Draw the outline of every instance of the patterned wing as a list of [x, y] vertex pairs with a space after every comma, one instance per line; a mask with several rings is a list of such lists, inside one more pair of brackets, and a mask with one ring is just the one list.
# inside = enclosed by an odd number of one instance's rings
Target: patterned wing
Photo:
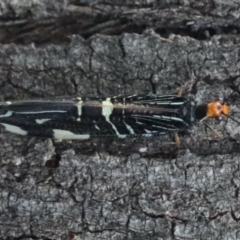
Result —
[[150, 96], [135, 95], [126, 97], [119, 96], [108, 98], [79, 98], [68, 101], [31, 101], [11, 103], [4, 105], [0, 108], [0, 123], [8, 131], [19, 134], [26, 135], [27, 134], [38, 137], [64, 139], [88, 139], [92, 137], [117, 137], [121, 138], [130, 137], [147, 137], [160, 135], [172, 132], [176, 132], [189, 126], [194, 119], [190, 119], [188, 115], [189, 111], [189, 102], [184, 98], [176, 96]]

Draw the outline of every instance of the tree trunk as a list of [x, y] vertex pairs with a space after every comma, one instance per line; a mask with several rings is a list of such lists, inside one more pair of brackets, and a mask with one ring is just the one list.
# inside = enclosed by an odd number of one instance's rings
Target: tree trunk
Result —
[[[106, 139], [83, 141], [58, 141], [39, 139], [32, 139], [8, 133], [2, 128], [0, 135], [0, 239], [163, 239], [240, 239], [239, 222], [240, 216], [239, 205], [240, 173], [239, 166], [240, 162], [239, 125], [230, 119], [218, 123], [209, 120], [209, 124], [223, 136], [216, 138], [200, 123], [180, 135], [181, 145], [179, 149], [173, 144], [173, 135], [149, 139]], [[231, 106], [231, 115], [238, 119], [240, 71], [239, 67], [240, 27], [239, 22], [240, 4], [235, 1], [205, 0], [201, 1], [149, 0], [127, 0], [123, 1], [89, 0], [50, 1], [30, 0], [23, 1], [3, 0], [0, 4], [1, 13], [0, 24], [0, 93], [1, 101], [52, 97], [57, 96], [111, 96], [117, 94], [156, 93], [161, 95], [176, 94], [181, 85], [184, 90], [184, 96], [195, 99], [198, 103], [211, 101], [220, 96], [227, 97], [234, 91], [228, 101]]]

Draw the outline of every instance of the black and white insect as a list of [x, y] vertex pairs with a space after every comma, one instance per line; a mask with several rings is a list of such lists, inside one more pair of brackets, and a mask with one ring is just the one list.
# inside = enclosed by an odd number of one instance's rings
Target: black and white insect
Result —
[[133, 95], [131, 96], [117, 96], [105, 98], [89, 98], [85, 97], [68, 100], [64, 100], [44, 101], [46, 100], [30, 101], [7, 102], [0, 106], [0, 125], [4, 127], [7, 131], [18, 134], [45, 138], [66, 139], [83, 139], [113, 137], [123, 138], [130, 137], [149, 137], [178, 132], [182, 130], [187, 129], [197, 121], [208, 117], [220, 119], [223, 116], [228, 116], [229, 108], [223, 101], [217, 100], [208, 104], [197, 106], [194, 102], [183, 97], [172, 95], [163, 96], [153, 95]]

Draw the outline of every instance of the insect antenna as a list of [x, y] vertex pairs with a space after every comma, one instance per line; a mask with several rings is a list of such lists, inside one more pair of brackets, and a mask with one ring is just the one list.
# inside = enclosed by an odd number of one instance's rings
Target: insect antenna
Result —
[[237, 120], [231, 116], [222, 112], [222, 116], [223, 115], [237, 123], [240, 124], [240, 121]]
[[223, 99], [223, 104], [227, 103], [228, 102], [230, 98], [233, 94], [235, 91], [232, 91], [231, 95], [230, 93], [229, 96]]
[[205, 122], [203, 121], [202, 123], [209, 129], [211, 130], [213, 134], [217, 137], [221, 137], [221, 135], [209, 125]]
[[221, 135], [208, 124], [204, 121], [210, 117], [208, 115], [206, 116], [199, 121], [205, 125], [205, 127], [206, 127], [217, 137], [221, 137]]

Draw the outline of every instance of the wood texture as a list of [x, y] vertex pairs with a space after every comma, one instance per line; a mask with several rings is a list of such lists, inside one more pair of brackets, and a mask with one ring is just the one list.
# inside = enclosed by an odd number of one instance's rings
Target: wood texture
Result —
[[[181, 145], [180, 149], [176, 149], [172, 136], [149, 139], [74, 141], [55, 142], [50, 140], [34, 139], [9, 134], [1, 130], [0, 141], [0, 239], [185, 239], [239, 239], [239, 175], [240, 153], [239, 137], [240, 127], [230, 119], [219, 123], [209, 121], [212, 127], [222, 134], [224, 138], [216, 139], [200, 124], [180, 135]], [[211, 101], [220, 96], [226, 96], [235, 91], [229, 100], [232, 115], [239, 120], [239, 72], [239, 4], [235, 1], [138, 1], [134, 0], [118, 1], [81, 0], [63, 1], [15, 1], [5, 0], [0, 2], [0, 97], [2, 101], [26, 99], [54, 96], [103, 96], [119, 94], [176, 94], [179, 87], [183, 85], [184, 95], [201, 102]]]

